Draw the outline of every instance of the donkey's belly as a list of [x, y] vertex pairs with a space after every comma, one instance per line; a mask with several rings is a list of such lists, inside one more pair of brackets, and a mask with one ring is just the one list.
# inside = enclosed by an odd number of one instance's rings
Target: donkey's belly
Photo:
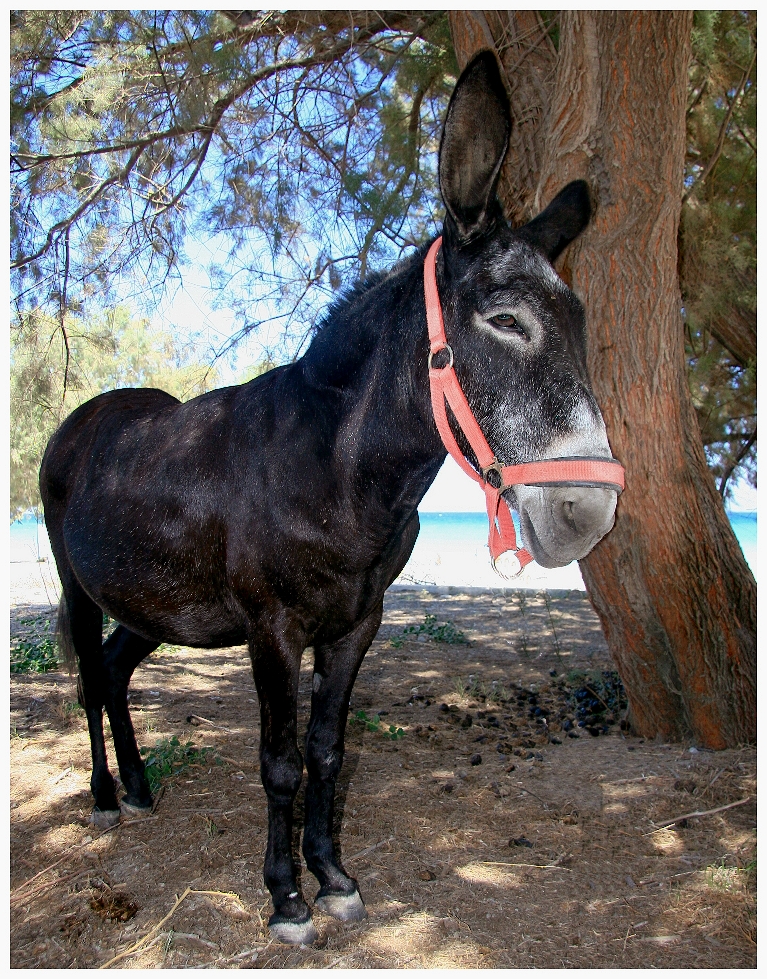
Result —
[[129, 603], [103, 595], [98, 602], [110, 616], [134, 632], [151, 639], [172, 644], [208, 648], [218, 648], [244, 644], [247, 639], [245, 627], [222, 605], [203, 605], [198, 602], [195, 606], [175, 610], [159, 607], [150, 600], [138, 608], [134, 602]]
[[80, 583], [88, 594], [108, 615], [138, 634], [157, 641], [211, 648], [242, 643], [246, 638], [244, 617], [227, 584], [223, 548], [210, 534], [207, 541], [189, 539], [171, 543], [157, 534], [141, 533], [138, 527], [126, 529], [117, 522], [110, 528], [101, 525], [97, 534], [82, 516], [68, 516], [64, 525], [64, 536], [69, 560]]
[[245, 642], [247, 637], [243, 616], [224, 595], [212, 596], [195, 591], [187, 591], [180, 582], [169, 588], [158, 587], [156, 582], [138, 578], [117, 583], [109, 580], [97, 582], [82, 576], [81, 583], [92, 599], [111, 617], [133, 631], [147, 638], [173, 644], [212, 648], [238, 645]]

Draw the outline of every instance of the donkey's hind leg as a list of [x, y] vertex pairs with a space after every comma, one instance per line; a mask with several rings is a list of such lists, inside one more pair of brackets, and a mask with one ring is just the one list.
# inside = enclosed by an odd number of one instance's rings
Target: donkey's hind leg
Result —
[[92, 601], [71, 573], [65, 571], [62, 575], [63, 596], [60, 607], [58, 628], [61, 642], [74, 648], [79, 665], [78, 698], [85, 711], [89, 730], [92, 758], [91, 790], [94, 798], [94, 805], [91, 821], [96, 827], [105, 828], [116, 824], [120, 814], [116, 796], [114, 780], [108, 766], [103, 727], [104, 677], [102, 654], [102, 632], [103, 614], [101, 608]]
[[160, 644], [155, 641], [145, 639], [119, 624], [105, 642], [103, 653], [104, 683], [104, 702], [109, 718], [120, 775], [127, 794], [121, 801], [120, 806], [124, 813], [131, 815], [145, 812], [151, 808], [152, 796], [145, 776], [144, 763], [140, 755], [128, 709], [127, 690], [132, 674], [141, 661]]

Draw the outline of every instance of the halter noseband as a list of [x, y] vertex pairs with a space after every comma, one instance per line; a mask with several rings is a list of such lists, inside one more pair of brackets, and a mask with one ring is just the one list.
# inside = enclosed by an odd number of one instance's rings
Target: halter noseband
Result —
[[[430, 350], [428, 362], [432, 407], [436, 424], [445, 447], [464, 472], [481, 485], [485, 493], [489, 526], [488, 544], [494, 569], [502, 574], [496, 563], [499, 557], [507, 551], [512, 551], [519, 565], [516, 575], [534, 558], [527, 550], [518, 547], [509, 505], [501, 494], [514, 485], [572, 485], [609, 487], [620, 493], [624, 487], [624, 469], [617, 460], [585, 457], [550, 459], [507, 467], [495, 457], [476, 420], [455, 373], [453, 351], [447, 342], [436, 280], [436, 258], [443, 239], [439, 236], [427, 252], [424, 268], [424, 283]], [[476, 471], [465, 458], [456, 441], [447, 418], [447, 402], [478, 460], [480, 472]], [[433, 357], [442, 351], [447, 353], [448, 363], [441, 367], [433, 366]]]

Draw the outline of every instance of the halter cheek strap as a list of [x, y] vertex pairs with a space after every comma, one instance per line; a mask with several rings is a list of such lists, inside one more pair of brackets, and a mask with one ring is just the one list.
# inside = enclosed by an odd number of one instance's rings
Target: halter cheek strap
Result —
[[[519, 564], [518, 573], [534, 559], [527, 550], [517, 546], [514, 526], [509, 505], [502, 495], [505, 490], [515, 485], [576, 485], [609, 487], [621, 492], [624, 487], [624, 468], [615, 460], [580, 457], [544, 460], [505, 467], [493, 453], [470, 407], [456, 375], [452, 349], [447, 342], [436, 280], [436, 259], [442, 240], [439, 236], [430, 248], [425, 259], [424, 283], [430, 350], [428, 361], [432, 407], [436, 424], [446, 449], [466, 474], [481, 485], [485, 494], [489, 526], [488, 544], [494, 568], [498, 558], [507, 551], [513, 552]], [[478, 473], [464, 456], [453, 434], [447, 415], [448, 404], [476, 456], [480, 469]], [[445, 352], [449, 361], [442, 367], [433, 366], [433, 359], [439, 352]]]

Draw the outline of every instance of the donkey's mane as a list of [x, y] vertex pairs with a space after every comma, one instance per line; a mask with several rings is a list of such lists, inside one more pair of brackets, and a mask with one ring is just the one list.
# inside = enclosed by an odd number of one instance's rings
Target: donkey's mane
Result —
[[344, 288], [336, 295], [315, 327], [315, 335], [332, 326], [338, 321], [346, 318], [360, 300], [385, 279], [388, 273], [383, 271], [369, 273], [363, 280], [359, 280], [352, 285]]
[[355, 385], [365, 363], [389, 329], [392, 319], [397, 320], [398, 296], [414, 294], [415, 284], [407, 281], [423, 261], [423, 249], [419, 250], [397, 262], [390, 270], [372, 274], [339, 295], [326, 312], [315, 331], [310, 344], [302, 358], [305, 376], [313, 384], [338, 388]]
[[415, 261], [422, 262], [430, 242], [428, 242], [413, 252], [401, 258], [389, 269], [370, 273], [363, 279], [344, 289], [334, 298], [315, 328], [314, 335], [320, 334], [327, 329], [348, 322], [348, 317], [354, 314], [357, 306], [375, 289], [385, 281], [396, 278], [400, 274], [409, 270]]

